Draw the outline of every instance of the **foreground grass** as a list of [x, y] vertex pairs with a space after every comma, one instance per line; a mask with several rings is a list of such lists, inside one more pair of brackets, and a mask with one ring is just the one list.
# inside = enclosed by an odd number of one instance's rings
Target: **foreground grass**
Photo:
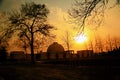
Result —
[[0, 65], [0, 80], [120, 80], [120, 67], [118, 66], [111, 67], [109, 66], [106, 67], [104, 66], [99, 67], [101, 66], [94, 67], [92, 66], [85, 66], [83, 67], [79, 66], [57, 65], [52, 65], [54, 64], [50, 65], [46, 64], [33, 65], [27, 64], [29, 65], [24, 65], [16, 64], [18, 65], [13, 64], [11, 65]]

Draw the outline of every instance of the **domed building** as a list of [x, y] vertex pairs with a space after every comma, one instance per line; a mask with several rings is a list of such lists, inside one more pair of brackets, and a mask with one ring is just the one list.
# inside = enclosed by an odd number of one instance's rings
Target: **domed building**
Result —
[[56, 42], [55, 42], [49, 46], [47, 50], [47, 53], [52, 54], [57, 54], [65, 52], [64, 51], [64, 50], [63, 46], [59, 44]]

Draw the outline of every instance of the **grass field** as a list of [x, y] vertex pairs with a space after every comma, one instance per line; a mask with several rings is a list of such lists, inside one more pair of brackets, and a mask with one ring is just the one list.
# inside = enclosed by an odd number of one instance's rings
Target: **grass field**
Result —
[[0, 80], [120, 80], [120, 67], [118, 66], [95, 66], [97, 67], [93, 66], [77, 66], [65, 65], [61, 65], [45, 64], [37, 64], [33, 65], [29, 64], [8, 64], [10, 65], [6, 64], [8, 65], [0, 65]]

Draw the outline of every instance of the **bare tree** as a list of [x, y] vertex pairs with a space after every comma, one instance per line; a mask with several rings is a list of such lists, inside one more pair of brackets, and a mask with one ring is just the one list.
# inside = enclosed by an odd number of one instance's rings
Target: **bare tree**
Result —
[[104, 44], [101, 38], [99, 38], [101, 37], [97, 35], [97, 38], [95, 35], [95, 46], [96, 52], [100, 52], [99, 53], [103, 52], [104, 48]]
[[25, 37], [21, 37], [23, 38], [16, 39], [14, 43], [12, 44], [18, 47], [23, 49], [26, 55], [26, 60], [27, 58], [27, 49], [30, 48], [29, 44], [26, 38]]
[[26, 3], [22, 5], [20, 10], [18, 11], [12, 11], [9, 15], [8, 19], [10, 24], [9, 27], [7, 27], [6, 31], [4, 31], [6, 35], [10, 36], [10, 37], [14, 34], [18, 34], [18, 35], [20, 38], [25, 37], [29, 44], [31, 53], [31, 62], [34, 63], [35, 63], [34, 56], [34, 44], [36, 36], [37, 35], [42, 35], [49, 36], [50, 34], [50, 30], [54, 29], [54, 27], [49, 24], [48, 25], [47, 18], [49, 11], [45, 5], [43, 4], [27, 3]]
[[[96, 23], [98, 27], [103, 21], [104, 15], [105, 10], [107, 6], [110, 1], [111, 0], [75, 0], [75, 3], [73, 5], [71, 9], [69, 9], [68, 13], [70, 16], [70, 20], [71, 22], [76, 24], [78, 25], [77, 27], [79, 31], [79, 33], [83, 32], [84, 30], [85, 25], [88, 21], [89, 24], [94, 24], [94, 27]], [[120, 0], [114, 0], [116, 3], [112, 5], [118, 5], [120, 4]]]
[[94, 50], [94, 48], [93, 41], [91, 39], [88, 44], [89, 50]]
[[115, 37], [113, 39], [113, 43], [114, 49], [118, 49], [120, 46], [120, 44], [119, 46], [120, 42], [119, 38]]
[[106, 42], [107, 44], [105, 45], [108, 45], [108, 51], [112, 51], [113, 49], [113, 42], [111, 37], [110, 36], [109, 34]]
[[69, 51], [71, 46], [71, 34], [67, 31], [65, 31], [65, 34], [62, 39], [67, 48], [67, 51]]
[[56, 37], [54, 36], [47, 37], [43, 35], [42, 35], [36, 39], [35, 40], [35, 44], [34, 45], [37, 52], [38, 54], [41, 50], [42, 51], [51, 44], [54, 40], [52, 40]]

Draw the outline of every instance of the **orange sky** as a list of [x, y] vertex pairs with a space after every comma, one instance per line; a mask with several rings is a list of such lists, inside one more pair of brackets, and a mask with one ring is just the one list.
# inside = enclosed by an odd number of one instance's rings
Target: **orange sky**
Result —
[[[119, 23], [120, 19], [120, 8], [116, 7], [113, 8], [108, 10], [108, 8], [105, 13], [105, 17], [104, 24], [100, 26], [94, 30], [93, 27], [94, 29], [94, 25], [90, 25], [89, 27], [89, 25], [85, 27], [85, 33], [88, 39], [88, 41], [90, 40], [94, 40], [95, 35], [97, 36], [98, 34], [101, 38], [105, 39], [103, 38], [107, 38], [105, 37], [109, 35], [112, 37], [120, 37], [120, 21]], [[64, 18], [68, 18], [66, 17], [67, 15], [67, 11], [64, 11], [66, 10], [58, 6], [57, 8], [57, 6], [55, 7], [52, 6], [51, 10], [52, 10], [51, 16], [50, 17], [51, 23], [55, 25], [55, 27], [56, 25], [58, 29], [57, 33], [57, 37], [56, 41], [61, 42], [59, 43], [63, 44], [63, 41], [61, 41], [60, 37], [62, 37], [64, 31], [68, 30], [71, 34], [74, 37], [77, 31], [72, 28], [77, 25], [72, 25], [67, 22]], [[85, 43], [79, 44], [74, 41], [73, 40], [73, 44], [71, 48], [72, 49], [77, 50], [82, 49], [86, 49], [86, 46], [87, 42]], [[61, 32], [62, 30], [62, 34]]]
[[[30, 2], [33, 1], [37, 3], [45, 3], [48, 7], [50, 10], [49, 19], [48, 19], [50, 23], [50, 24], [54, 25], [57, 29], [57, 31], [55, 31], [56, 37], [55, 41], [56, 41], [63, 45], [65, 43], [62, 41], [62, 37], [64, 36], [65, 31], [69, 31], [70, 32], [72, 37], [74, 38], [75, 35], [77, 31], [73, 29], [75, 25], [69, 24], [67, 20], [68, 16], [67, 18], [68, 13], [67, 15], [68, 8], [69, 9], [71, 8], [74, 1], [75, 0], [16, 0], [18, 1], [14, 0], [3, 0], [3, 2], [1, 2], [0, 6], [0, 10], [3, 11], [10, 11], [12, 9], [18, 9], [22, 3], [26, 2]], [[90, 26], [86, 25], [85, 30], [85, 35], [86, 35], [88, 39], [87, 41], [91, 40], [89, 39], [94, 39], [94, 35], [96, 34], [97, 36], [97, 34], [102, 37], [104, 38], [108, 35], [113, 36], [120, 37], [120, 7], [114, 7], [114, 8], [107, 10], [106, 9], [105, 15], [105, 19], [104, 24], [96, 29], [97, 30], [91, 29], [95, 26], [94, 25]], [[71, 49], [77, 50], [80, 49], [85, 49], [86, 47], [85, 48], [85, 43], [81, 44], [76, 43], [73, 38], [72, 41], [72, 45]]]

